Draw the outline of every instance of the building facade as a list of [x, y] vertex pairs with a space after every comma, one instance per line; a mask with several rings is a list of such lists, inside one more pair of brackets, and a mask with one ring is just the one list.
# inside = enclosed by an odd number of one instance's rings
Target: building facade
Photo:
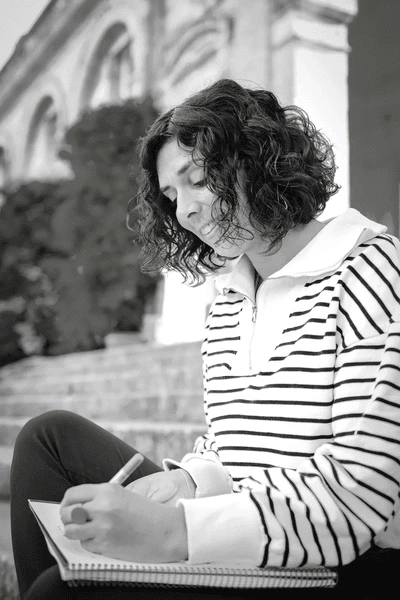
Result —
[[[283, 103], [297, 104], [306, 110], [317, 125], [334, 143], [339, 168], [337, 178], [342, 190], [329, 202], [324, 217], [335, 216], [350, 205], [350, 151], [349, 99], [355, 98], [349, 91], [349, 28], [353, 27], [353, 38], [358, 41], [361, 58], [364, 39], [356, 28], [358, 7], [356, 0], [211, 0], [52, 0], [29, 33], [21, 39], [13, 55], [0, 73], [0, 185], [34, 179], [56, 179], [70, 176], [67, 165], [58, 156], [66, 129], [74, 123], [86, 108], [151, 95], [157, 108], [162, 111], [220, 77], [231, 77], [248, 86], [261, 86], [272, 90]], [[171, 343], [201, 338], [206, 308], [214, 294], [211, 282], [195, 289], [184, 286], [177, 275], [167, 275], [160, 299], [160, 313], [155, 336], [159, 343]], [[391, 227], [398, 233], [398, 194], [396, 211], [391, 209]]]

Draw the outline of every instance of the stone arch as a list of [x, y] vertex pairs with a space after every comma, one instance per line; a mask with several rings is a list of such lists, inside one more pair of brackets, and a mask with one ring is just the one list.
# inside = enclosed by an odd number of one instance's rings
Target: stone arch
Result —
[[122, 23], [115, 23], [105, 34], [98, 45], [87, 73], [82, 93], [82, 104], [86, 107], [96, 107], [102, 104], [114, 103], [128, 98], [131, 93], [133, 73], [133, 61], [131, 40], [126, 26]]
[[10, 178], [10, 164], [9, 153], [7, 145], [0, 141], [0, 209], [6, 201], [6, 196], [5, 191], [9, 182]]
[[[14, 161], [12, 141], [10, 138], [10, 136], [2, 134], [0, 137], [0, 195], [4, 189], [5, 189], [12, 178], [12, 170], [14, 165]], [[2, 202], [2, 197], [0, 196], [0, 206]]]
[[[92, 105], [103, 103], [95, 101], [96, 86], [101, 86], [101, 77], [105, 81], [105, 74], [102, 70], [108, 71], [110, 85], [114, 76], [114, 90], [110, 89], [109, 99], [105, 94], [104, 103], [122, 100], [127, 97], [142, 97], [146, 86], [146, 61], [148, 45], [148, 32], [147, 17], [149, 9], [149, 3], [143, 0], [132, 2], [132, 7], [124, 5], [111, 7], [96, 21], [91, 24], [91, 32], [81, 50], [81, 59], [77, 67], [75, 81], [79, 88], [74, 90], [79, 97], [79, 105], [77, 109], [77, 116]], [[101, 99], [101, 92], [96, 99]], [[118, 82], [121, 86], [118, 92]]]
[[0, 144], [0, 193], [2, 189], [3, 190], [6, 185], [7, 181], [7, 155], [6, 148]]
[[57, 81], [50, 80], [38, 82], [37, 89], [32, 102], [33, 109], [27, 123], [26, 138], [23, 165], [23, 179], [51, 179], [68, 176], [68, 168], [60, 159], [58, 155], [62, 143], [65, 130], [68, 125], [67, 118], [67, 108], [65, 94], [61, 86]]
[[45, 96], [38, 105], [31, 121], [28, 133], [26, 149], [26, 177], [29, 179], [42, 179], [48, 177], [49, 167], [55, 160], [56, 156], [57, 140], [56, 136], [58, 124], [58, 115], [54, 101], [51, 96]]

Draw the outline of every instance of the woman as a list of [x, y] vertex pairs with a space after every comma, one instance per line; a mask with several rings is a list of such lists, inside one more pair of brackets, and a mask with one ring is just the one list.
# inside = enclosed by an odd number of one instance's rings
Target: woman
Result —
[[[327, 565], [340, 569], [339, 587], [324, 593], [336, 598], [345, 590], [362, 599], [376, 597], [399, 559], [400, 407], [400, 241], [385, 233], [386, 228], [350, 209], [333, 220], [317, 220], [330, 197], [336, 192], [334, 156], [329, 143], [298, 107], [282, 107], [271, 92], [247, 89], [230, 80], [221, 80], [157, 119], [141, 142], [140, 155], [143, 173], [139, 196], [144, 269], [174, 269], [197, 283], [215, 271], [218, 294], [208, 316], [203, 352], [207, 434], [197, 440], [194, 451], [178, 463], [165, 459], [163, 470], [146, 459], [125, 488], [104, 484], [136, 451], [81, 417], [62, 411], [49, 412], [28, 422], [16, 442], [11, 478], [12, 528], [15, 561], [22, 598], [126, 597], [131, 597], [132, 589], [69, 589], [61, 580], [27, 505], [27, 497], [62, 501], [61, 514], [68, 538], [79, 539], [85, 548], [111, 556], [141, 561], [245, 561], [252, 566], [290, 566]], [[162, 590], [137, 589], [134, 597], [255, 597], [273, 594], [302, 598], [301, 590], [268, 591]], [[71, 522], [71, 506], [82, 502], [91, 520], [82, 526]]]

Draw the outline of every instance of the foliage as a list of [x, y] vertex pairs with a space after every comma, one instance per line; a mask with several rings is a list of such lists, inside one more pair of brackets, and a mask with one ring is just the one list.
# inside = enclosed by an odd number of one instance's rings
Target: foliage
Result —
[[33, 353], [57, 354], [103, 347], [105, 335], [113, 331], [140, 331], [146, 300], [153, 295], [158, 279], [141, 273], [138, 264], [139, 247], [126, 225], [127, 202], [136, 192], [136, 177], [139, 169], [135, 150], [138, 137], [142, 135], [155, 114], [149, 99], [138, 105], [130, 101], [120, 106], [107, 106], [87, 113], [67, 131], [62, 157], [70, 162], [74, 175], [73, 180], [54, 182], [30, 182], [9, 194], [0, 212], [0, 328], [3, 345], [0, 349], [0, 365]]
[[71, 127], [67, 133], [65, 140], [70, 149], [62, 151], [61, 156], [69, 160], [78, 182], [83, 183], [101, 198], [107, 198], [119, 193], [125, 197], [130, 185], [135, 179], [138, 173], [139, 165], [135, 157], [137, 138], [144, 134], [145, 130], [156, 115], [150, 99], [146, 99], [139, 106], [130, 100], [119, 106], [105, 106], [94, 111], [87, 112], [78, 123]]
[[0, 555], [0, 596], [1, 600], [20, 600], [18, 589], [17, 580], [14, 565], [11, 559], [6, 555]]

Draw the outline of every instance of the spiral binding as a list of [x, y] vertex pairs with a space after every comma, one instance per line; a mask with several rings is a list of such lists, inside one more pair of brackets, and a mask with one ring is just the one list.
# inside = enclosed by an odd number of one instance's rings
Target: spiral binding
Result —
[[101, 566], [88, 563], [78, 563], [72, 566], [72, 579], [68, 579], [68, 584], [73, 587], [94, 585], [107, 586], [123, 586], [182, 587], [213, 587], [236, 588], [309, 588], [316, 587], [323, 588], [334, 587], [337, 582], [337, 571], [323, 567], [301, 569], [272, 567], [264, 569], [239, 568], [208, 566], [185, 565], [181, 567], [166, 564], [142, 565], [133, 567], [129, 565], [116, 565], [112, 563]]

